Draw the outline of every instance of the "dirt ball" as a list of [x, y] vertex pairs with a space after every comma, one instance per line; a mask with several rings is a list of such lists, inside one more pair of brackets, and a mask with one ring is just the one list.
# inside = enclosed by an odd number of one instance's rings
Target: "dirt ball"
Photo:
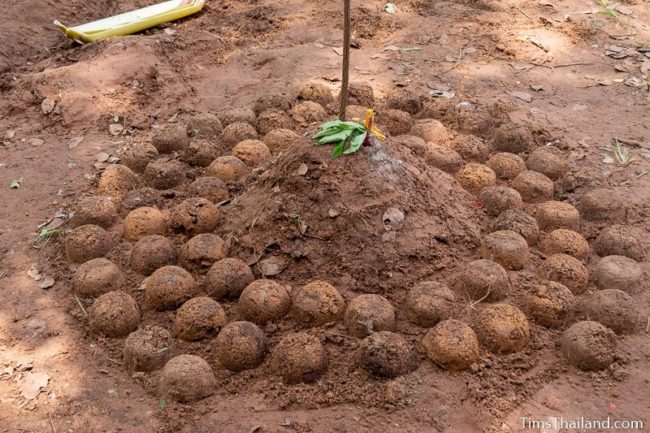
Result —
[[451, 138], [449, 132], [443, 124], [437, 120], [433, 119], [420, 119], [422, 120], [417, 120], [411, 129], [410, 134], [421, 138], [426, 142], [431, 142], [440, 145], [446, 143]]
[[496, 181], [496, 174], [488, 167], [478, 163], [469, 163], [456, 173], [456, 179], [464, 189], [473, 194], [479, 194], [484, 188], [495, 185]]
[[566, 158], [559, 149], [547, 147], [540, 147], [533, 151], [529, 156], [526, 162], [528, 169], [543, 174], [553, 180], [561, 179], [569, 170], [569, 166]]
[[224, 240], [220, 237], [211, 233], [202, 233], [193, 237], [180, 247], [180, 262], [185, 268], [200, 267], [208, 267], [228, 256], [229, 249]]
[[167, 231], [167, 224], [163, 213], [158, 209], [150, 207], [140, 207], [130, 212], [124, 220], [124, 235], [127, 240], [136, 241], [147, 235], [164, 235]]
[[619, 223], [625, 220], [629, 204], [627, 200], [624, 200], [620, 193], [615, 189], [600, 188], [592, 190], [582, 195], [580, 199], [580, 210], [583, 218], [592, 221], [606, 221], [612, 223]]
[[221, 156], [223, 157], [216, 158], [210, 165], [207, 170], [207, 174], [218, 178], [224, 182], [237, 182], [247, 175], [251, 171], [243, 161], [236, 157], [232, 156]]
[[479, 342], [488, 350], [495, 353], [509, 353], [516, 352], [523, 349], [528, 343], [529, 339], [529, 325], [525, 315], [516, 307], [506, 304], [491, 304], [484, 307], [480, 310], [477, 317], [473, 328], [477, 335]]
[[238, 321], [227, 324], [220, 332], [215, 340], [215, 345], [216, 357], [220, 364], [225, 368], [232, 371], [241, 371], [254, 368], [260, 365], [264, 360], [267, 349], [267, 340], [263, 331], [254, 324], [246, 321]]
[[[257, 130], [263, 135], [275, 129], [291, 129], [293, 126], [293, 121], [282, 109], [270, 108], [259, 113], [257, 123]], [[305, 110], [308, 106], [304, 106], [297, 115], [306, 115]]]
[[210, 269], [207, 274], [205, 280], [205, 291], [212, 297], [218, 300], [223, 299], [234, 299], [239, 297], [246, 286], [254, 281], [254, 276], [250, 267], [243, 261], [237, 258], [226, 258], [216, 262]]
[[381, 127], [386, 129], [386, 131], [392, 135], [396, 135], [405, 134], [409, 132], [413, 126], [414, 123], [409, 113], [405, 111], [392, 109], [382, 110], [378, 118], [378, 122]]
[[[291, 110], [291, 115], [294, 121], [301, 125], [307, 125], [313, 123], [324, 121], [327, 117], [327, 113], [321, 104], [311, 101], [303, 101], [293, 106]], [[288, 125], [283, 128], [288, 129]], [[272, 129], [278, 129], [277, 127]]]
[[304, 101], [312, 101], [317, 103], [322, 106], [326, 107], [334, 102], [334, 97], [332, 92], [329, 87], [319, 83], [307, 83], [300, 88], [298, 96], [298, 99]]
[[513, 231], [507, 230], [501, 230], [488, 234], [482, 241], [479, 253], [482, 258], [492, 260], [498, 263], [508, 269], [515, 270], [522, 269], [528, 261], [529, 255], [528, 245], [524, 237]]
[[507, 123], [502, 125], [494, 131], [493, 145], [496, 150], [504, 152], [517, 153], [525, 152], [535, 145], [535, 141], [531, 132], [527, 127], [523, 126], [514, 125]]
[[581, 319], [595, 321], [609, 328], [618, 334], [631, 334], [635, 332], [641, 323], [641, 316], [638, 303], [632, 296], [623, 291], [615, 289], [605, 289], [593, 293], [589, 296], [580, 300], [577, 307], [577, 317]]
[[122, 291], [112, 291], [99, 296], [94, 302], [88, 310], [88, 316], [90, 328], [93, 333], [102, 335], [108, 337], [124, 337], [137, 328], [140, 322], [141, 316], [140, 308], [135, 300], [129, 295]]
[[643, 271], [637, 262], [625, 256], [605, 256], [595, 266], [593, 275], [595, 284], [601, 289], [617, 289], [632, 294], [636, 294], [642, 291], [643, 277]]
[[364, 294], [356, 297], [350, 301], [344, 315], [344, 321], [349, 332], [353, 335], [362, 338], [374, 332], [385, 331], [394, 331], [396, 326], [395, 312], [391, 303], [385, 298], [379, 295], [373, 294]]
[[291, 304], [290, 296], [284, 286], [272, 280], [266, 279], [261, 279], [252, 282], [243, 290], [239, 298], [238, 304], [238, 309], [242, 318], [257, 324], [265, 324], [266, 322], [279, 320], [289, 312]]
[[120, 152], [121, 162], [135, 172], [142, 173], [149, 162], [153, 161], [159, 158], [159, 153], [155, 146], [149, 143], [135, 143]]
[[170, 225], [176, 232], [194, 235], [214, 231], [220, 220], [220, 212], [217, 206], [205, 198], [193, 197], [185, 200], [171, 209], [170, 214]]
[[[401, 89], [388, 95], [386, 98], [385, 104], [386, 108], [397, 109], [408, 112], [409, 114], [414, 115], [422, 110], [422, 103], [420, 95], [413, 91], [406, 89]], [[368, 104], [359, 102], [358, 105], [372, 106], [372, 103]], [[351, 101], [350, 103], [355, 103]]]
[[120, 199], [129, 191], [135, 188], [139, 183], [137, 175], [126, 166], [121, 164], [111, 164], [103, 172], [98, 182], [97, 191], [97, 195], [107, 196]]
[[88, 261], [80, 265], [77, 269], [72, 279], [73, 290], [76, 296], [83, 298], [97, 297], [108, 292], [121, 289], [125, 282], [125, 278], [124, 274], [119, 267], [109, 260], [104, 258], [97, 258]]
[[73, 227], [90, 224], [99, 226], [107, 229], [117, 222], [119, 218], [116, 207], [112, 198], [103, 196], [86, 196], [79, 199], [74, 209], [74, 214], [70, 221]]
[[574, 295], [582, 294], [586, 289], [589, 279], [589, 274], [587, 268], [583, 265], [581, 261], [567, 254], [553, 254], [544, 261], [538, 269], [541, 276], [549, 280], [557, 282], [569, 288]]
[[539, 228], [535, 218], [522, 210], [518, 209], [511, 209], [501, 213], [495, 222], [493, 229], [495, 230], [509, 230], [517, 233], [524, 237], [529, 245], [534, 245], [537, 241], [539, 237]]
[[566, 323], [573, 311], [574, 303], [574, 297], [571, 291], [565, 286], [559, 283], [550, 281], [545, 281], [532, 287], [530, 291], [523, 297], [523, 309], [527, 314], [531, 318], [536, 322], [546, 327], [553, 328], [560, 328]]
[[514, 189], [504, 186], [490, 186], [483, 189], [480, 194], [479, 199], [484, 206], [488, 214], [488, 215], [497, 216], [507, 210], [520, 208], [524, 205], [520, 194]]
[[232, 150], [232, 155], [238, 158], [250, 167], [256, 167], [270, 160], [271, 156], [270, 150], [266, 144], [259, 140], [245, 140], [238, 143]]
[[163, 200], [161, 192], [157, 190], [147, 187], [130, 190], [123, 198], [119, 204], [119, 212], [121, 216], [126, 217], [130, 211], [140, 207], [161, 207], [163, 204]]
[[166, 363], [161, 373], [159, 387], [162, 396], [182, 403], [188, 403], [200, 400], [213, 394], [216, 386], [216, 380], [213, 371], [207, 362], [199, 356], [183, 354], [173, 358]]
[[489, 167], [493, 170], [499, 179], [509, 180], [514, 178], [521, 173], [526, 170], [526, 165], [523, 159], [515, 154], [506, 152], [502, 152], [496, 154], [489, 158], [486, 164]]
[[250, 124], [246, 122], [234, 122], [225, 127], [220, 136], [221, 141], [227, 145], [232, 146], [242, 141], [252, 139], [258, 139], [258, 134], [255, 128]]
[[177, 151], [181, 151], [185, 149], [189, 143], [189, 139], [186, 126], [180, 123], [168, 123], [155, 128], [152, 137], [152, 143], [160, 153], [171, 153]]
[[477, 301], [483, 299], [489, 301], [498, 301], [509, 295], [512, 289], [508, 275], [505, 269], [500, 265], [490, 260], [480, 259], [471, 262], [464, 266], [464, 269], [458, 280], [461, 290], [473, 301]]
[[222, 152], [221, 146], [214, 141], [201, 139], [197, 139], [192, 141], [183, 152], [181, 157], [182, 161], [192, 166], [199, 167], [208, 167]]
[[301, 137], [293, 131], [288, 129], [275, 129], [265, 134], [262, 140], [268, 147], [271, 152], [276, 152], [280, 151], [284, 149], [289, 145], [296, 142]]
[[404, 147], [409, 149], [411, 153], [417, 156], [425, 156], [428, 151], [436, 146], [432, 142], [427, 143], [421, 138], [416, 136], [410, 135], [398, 135], [400, 136], [392, 137], [388, 138], [388, 142], [393, 145], [399, 147]]
[[463, 167], [463, 159], [457, 152], [451, 149], [431, 143], [431, 145], [424, 155], [425, 160], [429, 166], [435, 167], [450, 174], [454, 174]]
[[401, 335], [386, 331], [372, 333], [361, 341], [357, 354], [357, 362], [360, 367], [374, 375], [382, 377], [395, 377], [412, 371], [416, 366], [416, 361], [409, 344]]
[[283, 111], [290, 110], [292, 102], [290, 98], [282, 94], [276, 93], [272, 93], [270, 94], [265, 94], [258, 98], [253, 107], [255, 112], [258, 116], [262, 112], [269, 109], [277, 109]]
[[185, 166], [179, 161], [172, 159], [161, 158], [151, 162], [146, 166], [143, 177], [148, 186], [161, 190], [170, 189], [179, 185], [185, 181]]
[[[363, 106], [368, 108], [374, 106], [374, 93], [373, 89], [370, 85], [363, 83], [358, 82], [354, 82], [349, 84], [348, 89], [348, 104], [353, 105]], [[390, 108], [399, 108], [397, 107], [387, 107]], [[338, 98], [340, 100], [340, 93]]]
[[451, 142], [451, 147], [455, 150], [466, 160], [470, 161], [483, 162], [488, 159], [490, 150], [488, 144], [486, 143], [480, 138], [474, 135], [469, 135], [461, 134]]
[[456, 299], [454, 293], [444, 284], [432, 281], [424, 281], [415, 285], [409, 292], [404, 307], [405, 316], [408, 321], [422, 327], [431, 327], [440, 321], [450, 318], [454, 310]]
[[188, 186], [188, 191], [192, 196], [204, 198], [216, 204], [224, 201], [231, 197], [228, 188], [222, 180], [213, 176], [202, 176], [197, 178]]
[[615, 333], [611, 330], [599, 323], [592, 321], [582, 321], [573, 325], [564, 332], [560, 340], [561, 351], [570, 364], [582, 370], [601, 370], [608, 367], [614, 360], [617, 342]]
[[149, 275], [157, 269], [167, 265], [175, 264], [178, 257], [175, 245], [170, 239], [160, 235], [150, 235], [141, 238], [134, 246], [131, 252], [130, 261], [130, 266], [132, 270], [143, 275]]
[[637, 261], [642, 261], [645, 257], [647, 253], [645, 243], [646, 235], [642, 229], [633, 226], [621, 225], [615, 225], [604, 228], [594, 243], [594, 250], [600, 257], [612, 255], [626, 256]]
[[219, 118], [215, 115], [211, 113], [199, 113], [188, 117], [186, 128], [188, 136], [195, 138], [214, 139], [223, 131], [223, 127]]
[[281, 340], [273, 351], [271, 361], [271, 368], [275, 373], [283, 378], [286, 383], [292, 384], [304, 382], [309, 383], [314, 381], [327, 369], [327, 352], [317, 337], [301, 332], [288, 335]]
[[305, 326], [320, 326], [330, 322], [338, 321], [344, 315], [345, 303], [343, 298], [335, 287], [328, 283], [323, 281], [314, 281], [294, 290], [292, 294], [292, 305], [293, 319], [298, 325]]
[[441, 322], [427, 332], [421, 343], [424, 347], [428, 358], [436, 364], [448, 370], [455, 371], [460, 371], [468, 369], [473, 364], [480, 360], [478, 339], [471, 327], [464, 323], [457, 320], [449, 319]]
[[175, 309], [196, 294], [197, 290], [197, 285], [191, 274], [184, 269], [177, 266], [165, 266], [158, 269], [147, 278], [144, 283], [145, 304], [150, 309], [160, 311]]
[[107, 231], [96, 225], [89, 224], [75, 228], [67, 233], [64, 240], [64, 248], [67, 256], [72, 262], [82, 263], [92, 259], [104, 256], [110, 251], [113, 245], [112, 239]]
[[227, 323], [227, 317], [225, 311], [218, 302], [208, 297], [196, 297], [187, 301], [177, 310], [174, 325], [174, 331], [176, 336], [182, 340], [191, 341], [196, 341], [216, 335]]
[[124, 365], [128, 371], [145, 372], [153, 371], [163, 367], [166, 362], [170, 359], [173, 340], [170, 333], [165, 329], [159, 326], [151, 325], [147, 325], [129, 334], [124, 344], [123, 355]]
[[553, 199], [554, 187], [553, 181], [544, 175], [533, 171], [528, 170], [521, 173], [515, 177], [511, 184], [512, 187], [520, 193], [524, 201], [531, 203], [540, 203]]
[[580, 214], [577, 209], [568, 203], [556, 201], [550, 201], [538, 204], [537, 206], [536, 213], [536, 218], [539, 228], [543, 230], [550, 231], [561, 228], [573, 230], [579, 230], [580, 226]]
[[574, 231], [566, 229], [556, 229], [545, 236], [540, 243], [540, 247], [541, 251], [549, 255], [558, 253], [567, 254], [580, 259], [585, 258], [589, 252], [589, 245], [586, 239], [581, 235]]
[[255, 112], [252, 108], [241, 107], [239, 108], [228, 108], [224, 110], [219, 113], [219, 117], [223, 126], [226, 127], [232, 123], [241, 122], [247, 123], [253, 125], [257, 123], [257, 117]]

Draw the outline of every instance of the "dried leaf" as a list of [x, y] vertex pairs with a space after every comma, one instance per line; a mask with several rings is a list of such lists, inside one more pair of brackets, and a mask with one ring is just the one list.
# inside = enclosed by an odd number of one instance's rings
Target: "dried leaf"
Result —
[[46, 387], [49, 381], [49, 375], [45, 373], [30, 373], [25, 375], [25, 378], [23, 382], [20, 387], [21, 394], [24, 398], [28, 400], [32, 400], [36, 398], [41, 392], [44, 387]]
[[38, 283], [38, 287], [42, 289], [47, 289], [51, 287], [55, 284], [55, 281], [53, 277], [49, 276], [46, 276]]
[[532, 102], [533, 98], [531, 95], [525, 92], [513, 91], [509, 91], [508, 94], [513, 97], [521, 100], [528, 103]]
[[397, 10], [397, 9], [394, 3], [390, 3], [390, 2], [385, 5], [384, 9], [387, 13], [391, 14], [395, 14]]

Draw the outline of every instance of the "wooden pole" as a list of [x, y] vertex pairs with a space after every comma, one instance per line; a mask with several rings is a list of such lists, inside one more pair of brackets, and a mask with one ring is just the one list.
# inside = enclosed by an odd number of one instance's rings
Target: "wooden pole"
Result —
[[346, 118], [346, 111], [348, 95], [349, 74], [350, 56], [351, 24], [350, 12], [351, 6], [351, 0], [343, 0], [344, 6], [344, 27], [343, 50], [342, 85], [341, 83], [339, 114], [339, 119], [344, 122]]

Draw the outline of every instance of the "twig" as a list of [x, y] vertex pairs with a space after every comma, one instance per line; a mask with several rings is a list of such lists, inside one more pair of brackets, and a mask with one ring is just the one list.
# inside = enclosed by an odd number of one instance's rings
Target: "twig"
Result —
[[571, 63], [561, 64], [555, 65], [551, 65], [547, 67], [551, 68], [558, 68], [575, 66], [586, 65], [591, 65], [594, 63], [592, 62], [575, 62]]
[[463, 54], [464, 46], [461, 46], [457, 60], [455, 64], [449, 69], [443, 72], [442, 74], [445, 74], [451, 71], [456, 68], [459, 64], [463, 56]]
[[87, 312], [79, 299], [76, 294], [74, 296], [76, 301], [81, 309], [83, 313], [87, 318], [89, 317]]
[[350, 53], [351, 27], [350, 8], [351, 10], [351, 0], [343, 0], [344, 6], [344, 27], [343, 50], [343, 57], [342, 80], [340, 96], [339, 115], [339, 119], [345, 122], [348, 94], [349, 73]]
[[614, 140], [626, 145], [627, 145], [640, 148], [649, 148], [649, 146], [640, 141], [631, 139], [627, 139], [615, 137]]
[[106, 358], [107, 360], [112, 362], [118, 365], [123, 365], [123, 363], [114, 359], [110, 358]]
[[53, 433], [57, 433], [57, 431], [54, 425], [53, 421], [51, 417], [51, 414], [48, 413], [48, 416], [51, 428]]
[[518, 6], [520, 5], [515, 5], [516, 9], [529, 19], [532, 20], [532, 17], [530, 16], [524, 11]]

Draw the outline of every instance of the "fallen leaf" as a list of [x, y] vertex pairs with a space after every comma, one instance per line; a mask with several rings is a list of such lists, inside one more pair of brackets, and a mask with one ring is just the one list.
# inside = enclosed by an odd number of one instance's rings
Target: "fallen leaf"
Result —
[[513, 91], [509, 91], [508, 94], [513, 97], [521, 100], [528, 103], [532, 102], [533, 99], [531, 95], [525, 92]]
[[114, 123], [109, 126], [109, 133], [114, 136], [116, 136], [120, 134], [124, 130], [124, 126], [120, 124]]
[[266, 259], [260, 260], [259, 264], [262, 274], [267, 277], [275, 276], [279, 274], [286, 269], [287, 265], [288, 265], [285, 259], [279, 256], [273, 256]]
[[23, 382], [20, 388], [21, 395], [28, 400], [32, 400], [36, 398], [41, 392], [44, 387], [46, 387], [49, 381], [49, 375], [45, 373], [30, 373], [26, 374]]
[[170, 28], [165, 28], [164, 31], [166, 34], [171, 36], [176, 34], [177, 32], [177, 30]]
[[46, 98], [42, 101], [41, 105], [41, 109], [43, 113], [47, 115], [53, 112], [56, 105], [56, 100], [50, 98]]
[[301, 163], [299, 167], [298, 166], [297, 174], [301, 176], [302, 176], [306, 175], [308, 171], [308, 167], [307, 164]]
[[42, 276], [40, 272], [39, 266], [35, 263], [32, 263], [29, 270], [27, 271], [27, 275], [34, 280], [37, 281], [41, 280]]
[[42, 289], [47, 289], [51, 287], [55, 284], [55, 282], [54, 278], [49, 276], [45, 276], [38, 284], [38, 287]]
[[9, 186], [12, 189], [16, 189], [20, 188], [21, 185], [23, 181], [23, 180], [22, 176], [21, 178], [12, 180]]
[[456, 95], [455, 94], [453, 90], [445, 89], [434, 89], [429, 92], [429, 95], [433, 97], [440, 98], [450, 99], [454, 97]]
[[8, 129], [5, 133], [5, 137], [8, 139], [12, 139], [14, 138], [16, 134], [15, 130], [11, 129]]
[[71, 150], [77, 147], [84, 139], [84, 137], [73, 137], [70, 141], [68, 145], [68, 150]]
[[395, 14], [397, 10], [397, 9], [394, 3], [390, 3], [390, 2], [385, 5], [384, 9], [387, 13], [391, 14]]
[[106, 162], [110, 157], [111, 156], [107, 153], [105, 152], [101, 152], [97, 154], [96, 155], [96, 162]]
[[332, 49], [337, 55], [342, 56], [343, 54], [343, 48], [335, 47], [332, 48]]
[[336, 209], [332, 208], [328, 210], [328, 215], [332, 218], [334, 218], [340, 215], [340, 211]]
[[531, 84], [530, 87], [533, 91], [538, 92], [543, 91], [545, 90], [543, 85], [539, 84]]
[[312, 44], [315, 47], [321, 49], [325, 47], [326, 46], [322, 43], [320, 42], [316, 42]]

